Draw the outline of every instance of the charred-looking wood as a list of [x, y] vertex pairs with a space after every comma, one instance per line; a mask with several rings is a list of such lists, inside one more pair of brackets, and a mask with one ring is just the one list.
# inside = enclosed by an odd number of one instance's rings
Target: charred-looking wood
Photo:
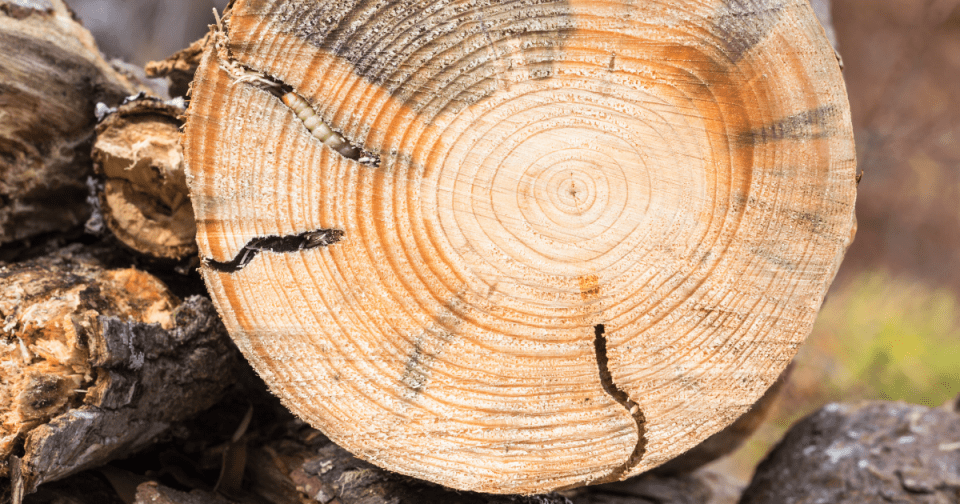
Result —
[[633, 419], [636, 425], [638, 439], [633, 451], [626, 462], [602, 479], [606, 481], [614, 481], [619, 479], [638, 463], [642, 460], [645, 453], [647, 440], [645, 427], [646, 419], [638, 404], [630, 398], [626, 392], [619, 388], [613, 380], [609, 367], [607, 352], [607, 343], [605, 335], [605, 328], [603, 324], [597, 324], [595, 328], [595, 336], [594, 345], [601, 383], [604, 391], [626, 409]]
[[232, 261], [223, 262], [207, 259], [206, 264], [217, 271], [227, 273], [232, 273], [240, 270], [252, 261], [260, 251], [283, 253], [293, 252], [327, 246], [334, 244], [341, 240], [344, 234], [342, 230], [330, 229], [322, 229], [291, 236], [271, 236], [252, 239], [237, 255]]

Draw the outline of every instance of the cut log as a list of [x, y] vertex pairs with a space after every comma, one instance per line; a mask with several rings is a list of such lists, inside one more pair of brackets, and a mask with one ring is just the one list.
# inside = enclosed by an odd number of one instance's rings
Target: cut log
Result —
[[[414, 2], [377, 7], [352, 1], [236, 0], [206, 47], [195, 81], [183, 142], [205, 280], [238, 347], [286, 406], [352, 452], [382, 467], [459, 489], [501, 493], [527, 493], [619, 480], [665, 463], [733, 422], [774, 383], [808, 333], [854, 231], [855, 158], [848, 102], [835, 54], [807, 2], [780, 0], [694, 0], [636, 3], [538, 0], [465, 6], [446, 2]], [[356, 156], [321, 140], [339, 134]]]
[[689, 451], [675, 458], [656, 468], [653, 472], [658, 475], [669, 476], [678, 476], [691, 473], [712, 462], [734, 452], [760, 427], [767, 418], [779, 398], [779, 394], [790, 374], [793, 365], [791, 363], [780, 377], [749, 410], [735, 421], [722, 430], [706, 439]]
[[0, 0], [0, 244], [54, 231], [63, 231], [83, 223], [89, 215], [86, 180], [92, 172], [90, 149], [95, 123], [94, 107], [99, 101], [116, 106], [123, 97], [136, 92], [134, 85], [103, 60], [89, 32], [73, 18], [67, 6], [60, 0]]
[[223, 391], [234, 382], [232, 371], [239, 360], [208, 298], [194, 297], [181, 302], [156, 278], [137, 269], [104, 270], [81, 248], [68, 246], [55, 255], [13, 265], [0, 265], [0, 354], [0, 476], [10, 476], [15, 504], [44, 481], [52, 481], [140, 450], [166, 431], [172, 422], [189, 417], [215, 403]]
[[181, 122], [179, 118], [184, 112], [182, 102], [165, 102], [151, 97], [140, 97], [125, 103], [107, 115], [97, 126], [92, 155], [97, 173], [105, 178], [99, 197], [103, 219], [110, 230], [122, 243], [138, 252], [159, 258], [180, 259], [197, 253], [195, 240], [196, 228], [183, 170], [182, 152], [179, 143]]

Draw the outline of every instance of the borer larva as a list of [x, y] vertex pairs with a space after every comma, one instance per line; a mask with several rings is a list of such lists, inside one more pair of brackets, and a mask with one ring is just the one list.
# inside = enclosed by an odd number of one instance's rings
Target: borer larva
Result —
[[281, 97], [282, 101], [296, 113], [298, 117], [312, 134], [313, 136], [345, 157], [355, 159], [359, 156], [359, 150], [355, 147], [349, 144], [342, 136], [335, 132], [327, 125], [322, 121], [320, 117], [308, 102], [294, 92], [288, 92]]

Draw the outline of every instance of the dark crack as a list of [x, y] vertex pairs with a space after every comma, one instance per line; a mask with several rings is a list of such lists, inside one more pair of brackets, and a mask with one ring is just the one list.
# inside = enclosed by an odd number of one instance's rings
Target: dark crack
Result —
[[638, 440], [629, 458], [620, 466], [614, 469], [610, 474], [603, 478], [604, 482], [618, 480], [641, 461], [645, 453], [647, 440], [645, 434], [645, 417], [638, 404], [629, 398], [627, 393], [620, 389], [614, 382], [609, 369], [604, 324], [597, 324], [595, 328], [595, 350], [601, 383], [605, 392], [624, 407], [633, 418], [637, 427]]
[[345, 137], [342, 132], [323, 122], [311, 105], [288, 84], [273, 76], [264, 73], [236, 61], [226, 50], [221, 53], [221, 67], [225, 70], [238, 82], [248, 84], [268, 93], [279, 99], [286, 106], [291, 109], [312, 136], [345, 158], [354, 160], [362, 164], [377, 167], [380, 160], [379, 156], [359, 146]]
[[267, 251], [281, 253], [293, 252], [327, 246], [334, 244], [341, 240], [344, 235], [344, 231], [333, 229], [321, 229], [321, 230], [306, 232], [298, 235], [284, 236], [271, 236], [252, 239], [237, 255], [232, 261], [223, 262], [207, 259], [206, 264], [217, 271], [227, 273], [233, 273], [240, 270], [252, 261], [260, 251]]

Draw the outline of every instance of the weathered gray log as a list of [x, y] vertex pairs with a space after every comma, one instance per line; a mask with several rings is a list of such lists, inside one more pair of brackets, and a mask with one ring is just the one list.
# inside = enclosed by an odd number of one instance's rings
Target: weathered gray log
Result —
[[116, 104], [125, 96], [135, 92], [135, 87], [102, 58], [90, 33], [74, 20], [67, 6], [60, 0], [0, 0], [0, 244], [53, 231], [61, 231], [83, 223], [88, 217], [86, 178], [91, 172], [89, 152], [95, 124], [94, 109], [97, 102]]
[[289, 435], [252, 451], [247, 463], [246, 474], [253, 476], [246, 484], [251, 490], [269, 502], [299, 504], [303, 498], [323, 504], [434, 504], [453, 502], [464, 504], [504, 504], [511, 503], [562, 504], [570, 502], [558, 493], [533, 496], [505, 496], [456, 491], [434, 484], [389, 472], [357, 458], [315, 430], [298, 421], [293, 421], [287, 424]]
[[0, 265], [0, 319], [2, 323], [0, 385], [0, 474], [10, 476], [15, 503], [43, 482], [55, 480], [130, 454], [149, 445], [172, 424], [211, 406], [233, 381], [238, 358], [208, 298], [194, 297], [181, 301], [153, 276], [135, 269], [104, 270], [79, 247], [71, 246], [54, 255], [18, 264]]
[[857, 405], [830, 404], [795, 425], [759, 466], [753, 479], [743, 494], [741, 504], [793, 504], [808, 503], [855, 504], [879, 502], [916, 503], [956, 503], [960, 497], [960, 415], [942, 409], [888, 402], [869, 402]]

